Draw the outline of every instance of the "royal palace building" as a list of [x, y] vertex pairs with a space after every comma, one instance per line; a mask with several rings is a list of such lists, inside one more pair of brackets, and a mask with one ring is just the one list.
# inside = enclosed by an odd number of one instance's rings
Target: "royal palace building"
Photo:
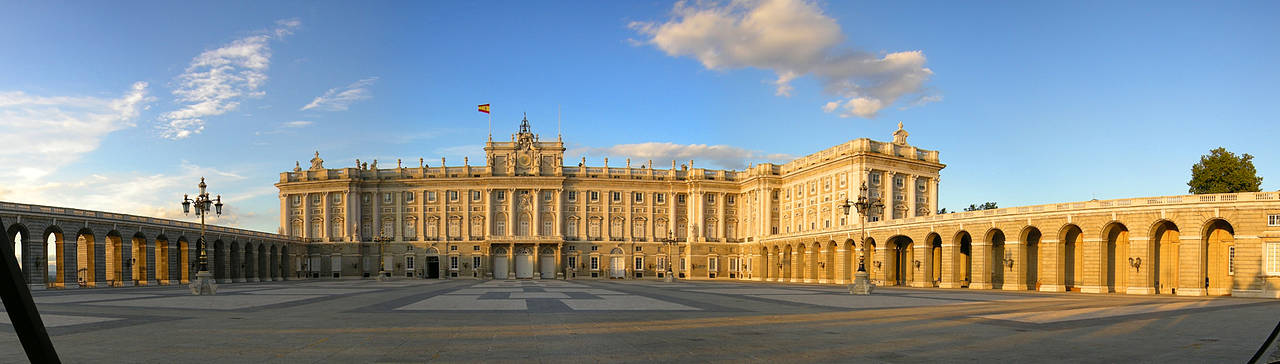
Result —
[[[937, 152], [910, 145], [900, 123], [890, 142], [859, 138], [783, 164], [759, 163], [740, 171], [697, 168], [694, 161], [673, 161], [661, 168], [651, 160], [589, 166], [583, 160], [565, 162], [563, 140], [542, 141], [525, 119], [509, 141], [486, 142], [484, 163], [447, 166], [445, 160], [384, 166], [358, 160], [349, 167], [327, 168], [317, 152], [309, 167], [280, 173], [281, 226], [286, 234], [303, 239], [307, 249], [293, 260], [295, 275], [316, 278], [368, 278], [383, 272], [394, 277], [505, 279], [657, 279], [669, 274], [686, 279], [728, 279], [812, 283], [848, 283], [860, 265], [877, 284], [928, 287], [1147, 294], [1280, 296], [1280, 203], [1275, 192], [1160, 197], [1063, 203], [938, 215], [939, 173], [944, 167]], [[861, 213], [848, 202], [861, 198], [882, 203]]]

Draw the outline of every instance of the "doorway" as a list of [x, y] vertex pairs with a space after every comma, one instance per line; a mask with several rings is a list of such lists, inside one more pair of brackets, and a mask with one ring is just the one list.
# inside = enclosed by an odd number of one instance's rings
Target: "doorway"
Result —
[[440, 278], [440, 262], [438, 256], [427, 256], [426, 259], [426, 268], [425, 277], [431, 279], [436, 279]]

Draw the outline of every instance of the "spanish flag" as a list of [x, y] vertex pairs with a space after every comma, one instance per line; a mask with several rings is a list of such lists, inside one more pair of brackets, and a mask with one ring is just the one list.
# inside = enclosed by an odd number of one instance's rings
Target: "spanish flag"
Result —
[[478, 105], [478, 111], [481, 112], [488, 114], [490, 113], [490, 104], [480, 104], [482, 105]]

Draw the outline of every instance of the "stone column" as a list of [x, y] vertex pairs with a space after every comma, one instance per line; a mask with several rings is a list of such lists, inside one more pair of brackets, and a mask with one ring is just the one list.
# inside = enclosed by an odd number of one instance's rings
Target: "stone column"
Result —
[[556, 243], [556, 254], [555, 258], [556, 268], [556, 275], [558, 276], [552, 278], [561, 279], [565, 279], [566, 277], [564, 264], [562, 263], [563, 251], [563, 243]]
[[320, 227], [323, 232], [317, 232], [317, 236], [323, 236], [325, 241], [331, 242], [336, 240], [334, 236], [331, 233], [331, 224], [332, 220], [330, 204], [331, 198], [328, 193], [320, 193], [321, 199], [321, 205], [323, 220]]
[[[529, 193], [533, 194], [531, 201], [531, 217], [530, 222], [533, 226], [530, 226], [530, 237], [537, 237], [541, 236], [541, 203], [542, 195], [541, 197], [542, 189], [534, 189]], [[536, 245], [535, 248], [535, 257], [539, 254], [536, 250]]]
[[1188, 232], [1179, 234], [1178, 254], [1179, 260], [1186, 261], [1190, 258], [1195, 260], [1189, 265], [1179, 265], [1177, 288], [1177, 296], [1206, 296], [1205, 280], [1207, 269], [1204, 265], [1206, 252], [1201, 236], [1203, 231]]
[[991, 243], [987, 241], [982, 241], [978, 242], [973, 242], [971, 246], [971, 256], [972, 262], [970, 274], [972, 278], [969, 289], [992, 289], [993, 287], [990, 278], [992, 260], [991, 253]]
[[533, 250], [533, 279], [541, 279], [541, 244], [535, 243]]
[[359, 241], [358, 235], [360, 227], [360, 199], [358, 194], [351, 190], [346, 190], [344, 198], [344, 218], [343, 228], [344, 236], [350, 238], [346, 241]]
[[508, 243], [509, 249], [507, 249], [507, 279], [515, 279], [515, 270], [514, 259], [515, 243]]
[[904, 218], [908, 218], [916, 216], [917, 196], [916, 184], [917, 182], [917, 176], [913, 174], [907, 174], [903, 193], [907, 208], [907, 212]]
[[1065, 252], [1065, 246], [1059, 240], [1041, 238], [1038, 254], [1043, 258], [1037, 263], [1042, 265], [1040, 271], [1044, 273], [1040, 278], [1042, 282], [1048, 282], [1048, 284], [1042, 284], [1038, 290], [1048, 292], [1065, 292], [1065, 270], [1063, 257]]
[[312, 205], [310, 200], [311, 194], [301, 194], [301, 202], [300, 206], [302, 211], [302, 229], [301, 236], [308, 239], [316, 238], [319, 232], [312, 231], [311, 221], [312, 217], [311, 212]]
[[834, 250], [836, 255], [835, 260], [835, 277], [831, 281], [836, 284], [847, 284], [852, 274], [852, 270], [857, 269], [855, 268], [851, 269], [851, 264], [856, 264], [850, 256], [850, 251], [845, 248], [845, 244], [842, 242], [837, 242], [837, 245]]
[[957, 265], [959, 253], [959, 244], [956, 242], [943, 242], [942, 247], [941, 281], [939, 284], [939, 288], [960, 288], [960, 279], [957, 274], [959, 269]]
[[827, 259], [834, 249], [828, 244], [824, 244], [819, 251], [818, 257], [819, 255], [818, 261], [823, 264], [818, 265], [817, 283], [824, 284], [831, 283], [832, 279], [828, 273], [828, 269], [836, 269], [836, 267], [826, 267], [825, 264], [830, 259]]
[[515, 236], [518, 231], [518, 226], [516, 225], [518, 220], [517, 216], [518, 212], [516, 203], [517, 199], [516, 193], [517, 189], [507, 189], [508, 215], [507, 231], [503, 233], [508, 236]]
[[[911, 283], [911, 287], [933, 287], [932, 283], [937, 273], [931, 272], [932, 266], [932, 246], [926, 241], [913, 241], [913, 254], [911, 262], [904, 262], [913, 273]], [[914, 176], [909, 179], [914, 181]], [[915, 264], [919, 261], [919, 267]], [[914, 199], [913, 195], [910, 199]]]
[[1026, 261], [1027, 258], [1024, 243], [1016, 240], [1006, 240], [1005, 245], [1006, 253], [1015, 261], [1012, 268], [1003, 262], [1003, 257], [995, 257], [1001, 261], [1000, 267], [1004, 270], [1004, 278], [1001, 290], [1028, 290], [1027, 276], [1024, 271], [1028, 265]]
[[1104, 240], [1096, 238], [1083, 238], [1083, 261], [1082, 266], [1084, 283], [1081, 288], [1081, 292], [1086, 293], [1107, 293], [1108, 289], [1105, 280], [1106, 259], [1103, 250], [1106, 244]]
[[940, 183], [940, 177], [934, 177], [931, 179], [932, 185], [929, 192], [930, 196], [929, 202], [930, 212], [929, 210], [930, 215], [936, 214], [939, 209], [938, 201], [939, 195], [938, 190]]
[[727, 225], [727, 201], [728, 193], [718, 193], [719, 198], [718, 202], [717, 223], [718, 238], [719, 238], [721, 242], [728, 242]]
[[[562, 196], [563, 188], [558, 188], [554, 190], [554, 209], [553, 213], [554, 219], [552, 232], [554, 235], [553, 237], [558, 240], [563, 240], [565, 235], [564, 232], [564, 226], [565, 202]], [[557, 266], [559, 266], [559, 253], [557, 250]], [[556, 248], [559, 249], [559, 243]]]
[[[1117, 259], [1125, 262], [1125, 273], [1128, 274], [1126, 294], [1134, 294], [1151, 295], [1156, 293], [1153, 280], [1153, 272], [1151, 268], [1151, 262], [1155, 261], [1151, 255], [1150, 242], [1147, 237], [1134, 237], [1131, 235], [1129, 239], [1127, 257], [1117, 257]], [[1136, 257], [1140, 258], [1142, 262], [1137, 270], [1127, 264], [1130, 257]]]
[[293, 210], [289, 208], [288, 201], [290, 195], [282, 193], [279, 194], [281, 211], [280, 216], [280, 225], [284, 230], [286, 235], [291, 234], [291, 226], [289, 223], [289, 216]]

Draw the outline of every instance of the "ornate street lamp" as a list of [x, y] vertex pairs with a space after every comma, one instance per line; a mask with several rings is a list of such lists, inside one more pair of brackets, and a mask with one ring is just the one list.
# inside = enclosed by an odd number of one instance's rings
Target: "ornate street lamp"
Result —
[[[859, 189], [859, 195], [855, 203], [845, 199], [840, 206], [847, 217], [850, 213], [852, 208], [856, 209], [862, 218], [862, 223], [860, 226], [860, 243], [865, 251], [865, 226], [868, 222], [868, 213], [885, 208], [884, 204], [880, 198], [869, 197], [867, 184], [864, 180]], [[856, 273], [854, 282], [850, 287], [851, 293], [860, 294], [870, 294], [871, 288], [867, 273], [865, 267], [865, 255], [860, 253], [859, 258], [858, 269]]]
[[379, 252], [378, 258], [379, 260], [379, 271], [377, 280], [384, 281], [389, 277], [389, 273], [385, 271], [385, 265], [384, 248], [385, 244], [393, 241], [394, 237], [386, 235], [385, 231], [382, 231], [378, 237], [373, 238], [373, 241], [378, 244]]
[[184, 214], [190, 214], [191, 207], [194, 203], [196, 215], [200, 217], [201, 230], [200, 237], [197, 242], [198, 266], [197, 278], [190, 283], [190, 287], [194, 295], [214, 295], [216, 291], [216, 286], [213, 275], [208, 270], [207, 244], [205, 237], [206, 226], [205, 217], [211, 211], [217, 215], [221, 214], [223, 205], [219, 194], [215, 199], [210, 199], [209, 194], [206, 190], [207, 186], [202, 176], [199, 186], [199, 193], [194, 200], [185, 195], [182, 204]]
[[674, 278], [674, 274], [672, 266], [672, 251], [678, 247], [678, 242], [675, 238], [672, 230], [668, 230], [668, 233], [665, 239], [661, 241], [666, 248], [667, 261], [666, 262], [666, 272], [664, 278], [664, 282], [673, 282]]

